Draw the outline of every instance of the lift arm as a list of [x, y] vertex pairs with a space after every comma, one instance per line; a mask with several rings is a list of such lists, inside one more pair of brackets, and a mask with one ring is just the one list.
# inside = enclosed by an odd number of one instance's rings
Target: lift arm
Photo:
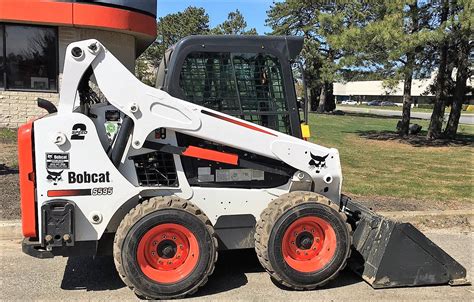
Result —
[[70, 44], [66, 51], [65, 66], [59, 106], [59, 114], [72, 112], [79, 105], [77, 101], [77, 91], [79, 84], [87, 69], [91, 67], [98, 86], [103, 94], [110, 103], [133, 120], [134, 125], [131, 137], [132, 147], [136, 149], [142, 148], [149, 133], [158, 128], [166, 128], [189, 135], [282, 161], [291, 166], [310, 175], [313, 180], [318, 191], [335, 202], [339, 202], [342, 177], [338, 151], [332, 148], [327, 148], [221, 113], [171, 96], [162, 90], [156, 89], [142, 83], [128, 70], [97, 40], [86, 40]]

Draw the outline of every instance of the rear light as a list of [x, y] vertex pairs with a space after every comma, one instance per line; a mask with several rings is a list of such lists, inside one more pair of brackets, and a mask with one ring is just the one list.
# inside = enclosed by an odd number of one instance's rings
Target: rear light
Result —
[[20, 192], [21, 202], [22, 230], [25, 237], [37, 237], [36, 218], [35, 195], [35, 179], [34, 170], [33, 147], [33, 121], [31, 121], [19, 127], [18, 132], [18, 151], [19, 173]]

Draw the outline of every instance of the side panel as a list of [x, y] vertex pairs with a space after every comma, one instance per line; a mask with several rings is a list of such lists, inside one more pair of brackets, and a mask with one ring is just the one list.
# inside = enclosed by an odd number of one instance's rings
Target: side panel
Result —
[[37, 233], [36, 213], [35, 204], [35, 181], [33, 155], [33, 122], [29, 122], [21, 126], [18, 130], [18, 149], [19, 171], [20, 192], [21, 198], [22, 229], [24, 237], [36, 237]]
[[[91, 119], [83, 114], [75, 113], [54, 115], [43, 118], [35, 122], [35, 150], [37, 193], [37, 204], [38, 222], [42, 221], [41, 208], [43, 204], [59, 199], [66, 199], [76, 204], [74, 225], [76, 241], [95, 240], [100, 238], [113, 214], [127, 201], [138, 196], [140, 189], [134, 186], [115, 168], [105, 152], [100, 141], [95, 127]], [[56, 138], [62, 136], [65, 141], [61, 146], [55, 143]], [[93, 222], [92, 216], [99, 215], [102, 220], [97, 223]], [[38, 234], [41, 239], [44, 234]]]

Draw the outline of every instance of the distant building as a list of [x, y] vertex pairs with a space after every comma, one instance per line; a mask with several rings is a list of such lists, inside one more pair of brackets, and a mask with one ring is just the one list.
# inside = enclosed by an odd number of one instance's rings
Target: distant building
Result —
[[[382, 81], [351, 81], [353, 82], [341, 83], [334, 83], [334, 94], [336, 98], [336, 101], [353, 100], [364, 102], [368, 102], [373, 100], [390, 101], [396, 103], [403, 103], [403, 88], [404, 82], [400, 81], [394, 89], [390, 90], [383, 87]], [[430, 93], [427, 94], [428, 87], [432, 84], [436, 76], [434, 72], [430, 78], [424, 79], [416, 79], [412, 81], [411, 94], [412, 95], [414, 104], [428, 104], [434, 102], [434, 95]], [[473, 86], [474, 80], [472, 77], [467, 85]], [[472, 100], [472, 95], [468, 99]]]
[[71, 42], [94, 38], [100, 41], [130, 70], [134, 70], [135, 60], [156, 38], [156, 0], [65, 0], [57, 1], [35, 0], [0, 0], [0, 127], [16, 127], [30, 118], [46, 112], [36, 107], [36, 98], [41, 97], [57, 103], [66, 48]]

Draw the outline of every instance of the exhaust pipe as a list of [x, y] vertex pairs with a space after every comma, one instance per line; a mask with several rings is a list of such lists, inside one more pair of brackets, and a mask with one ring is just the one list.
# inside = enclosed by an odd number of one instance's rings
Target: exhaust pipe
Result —
[[51, 102], [47, 100], [41, 98], [37, 98], [37, 106], [41, 108], [46, 110], [49, 114], [56, 113], [57, 111], [57, 107]]

